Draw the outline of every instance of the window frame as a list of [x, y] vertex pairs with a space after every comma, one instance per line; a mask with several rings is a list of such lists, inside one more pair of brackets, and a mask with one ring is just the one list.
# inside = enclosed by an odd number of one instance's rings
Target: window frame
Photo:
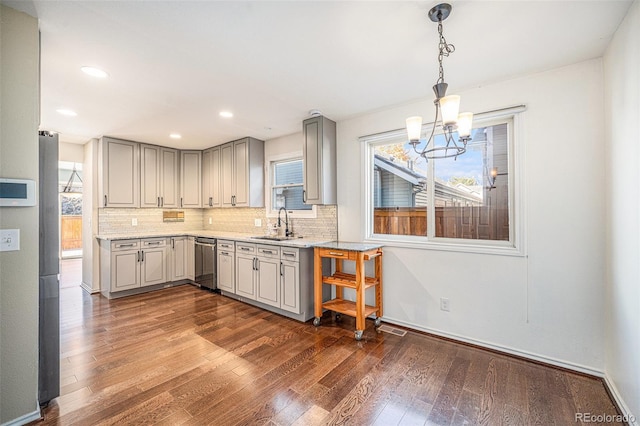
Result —
[[[275, 179], [275, 165], [279, 163], [300, 160], [304, 163], [303, 153], [300, 151], [271, 156], [265, 160], [266, 167], [267, 179], [265, 179], [265, 214], [267, 218], [278, 218], [278, 211], [272, 209], [272, 200], [273, 188], [281, 185], [274, 185]], [[310, 210], [287, 210], [288, 218], [306, 218], [313, 219], [317, 218], [317, 210], [316, 205], [312, 205]]]
[[[373, 234], [374, 198], [373, 190], [374, 158], [374, 150], [377, 146], [384, 145], [393, 139], [406, 138], [406, 129], [399, 129], [367, 136], [360, 137], [364, 169], [362, 185], [363, 209], [362, 223], [365, 242], [382, 243], [388, 246], [434, 250], [515, 256], [526, 256], [525, 232], [526, 226], [525, 210], [524, 159], [525, 148], [524, 135], [524, 118], [522, 113], [527, 109], [522, 105], [482, 113], [474, 115], [474, 128], [483, 126], [507, 123], [509, 131], [508, 151], [509, 159], [508, 171], [509, 187], [509, 241], [482, 240], [435, 237], [435, 214], [427, 214], [428, 220], [427, 229], [430, 236], [379, 234]], [[428, 188], [429, 212], [434, 211], [434, 168], [430, 166], [427, 174]], [[431, 129], [433, 123], [423, 124], [423, 130]]]

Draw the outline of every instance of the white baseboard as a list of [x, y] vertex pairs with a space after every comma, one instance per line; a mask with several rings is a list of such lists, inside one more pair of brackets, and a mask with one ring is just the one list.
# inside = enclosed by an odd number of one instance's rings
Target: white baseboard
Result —
[[89, 285], [84, 282], [81, 283], [81, 288], [82, 288], [90, 294], [92, 294], [99, 293], [99, 290], [95, 290]]
[[38, 404], [35, 411], [26, 414], [17, 418], [1, 424], [0, 426], [20, 426], [38, 420], [42, 418], [40, 408]]
[[384, 321], [431, 334], [471, 344], [505, 353], [560, 367], [601, 378], [604, 378], [604, 371], [590, 367], [529, 352], [509, 347], [458, 335], [431, 328], [425, 327], [388, 317], [389, 316], [382, 316]]
[[618, 407], [622, 412], [623, 418], [624, 416], [626, 422], [631, 426], [640, 426], [639, 419], [632, 413], [627, 405], [624, 401], [617, 388], [614, 381], [605, 373], [604, 378], [604, 382], [614, 400]]

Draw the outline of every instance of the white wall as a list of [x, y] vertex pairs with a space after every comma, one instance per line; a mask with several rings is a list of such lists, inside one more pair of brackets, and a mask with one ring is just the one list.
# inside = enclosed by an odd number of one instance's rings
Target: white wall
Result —
[[[386, 247], [384, 257], [384, 317], [390, 321], [445, 335], [453, 336], [595, 373], [602, 372], [604, 365], [604, 307], [604, 218], [603, 77], [601, 60], [592, 60], [574, 65], [462, 92], [462, 109], [480, 112], [522, 104], [528, 105], [523, 115], [523, 133], [516, 143], [524, 159], [524, 174], [527, 227], [526, 238], [528, 257], [517, 257]], [[357, 241], [364, 237], [362, 198], [354, 195], [362, 193], [362, 153], [358, 137], [403, 127], [406, 116], [419, 114], [427, 117], [433, 110], [432, 98], [419, 102], [399, 106], [338, 123], [338, 211], [339, 239]], [[439, 311], [439, 297], [450, 298], [451, 312]]]
[[[37, 206], [16, 208], [0, 207], [0, 229], [20, 229], [20, 251], [0, 252], [0, 424], [19, 418], [31, 420], [39, 414], [37, 400], [38, 376], [38, 357], [39, 239], [38, 234], [39, 210]], [[6, 177], [38, 180], [39, 146], [38, 142], [39, 98], [39, 37], [37, 20], [25, 14], [0, 5], [0, 22], [1, 56], [0, 65], [1, 85], [0, 108], [2, 112], [0, 124], [0, 176]]]
[[82, 287], [90, 293], [95, 293], [100, 291], [99, 270], [99, 246], [95, 236], [98, 232], [98, 200], [97, 179], [98, 143], [98, 139], [92, 139], [83, 146], [83, 214], [82, 231], [83, 247], [82, 270]]
[[640, 420], [640, 206], [638, 186], [640, 181], [640, 71], [640, 3], [636, 0], [618, 30], [605, 55], [605, 99], [607, 106], [606, 150], [607, 154], [607, 221], [609, 225], [607, 239], [607, 288], [606, 355], [605, 370], [609, 381], [617, 394], [626, 404], [628, 410]]
[[83, 163], [84, 159], [84, 146], [79, 144], [67, 143], [63, 142], [59, 142], [59, 160], [62, 161], [72, 162], [79, 163]]

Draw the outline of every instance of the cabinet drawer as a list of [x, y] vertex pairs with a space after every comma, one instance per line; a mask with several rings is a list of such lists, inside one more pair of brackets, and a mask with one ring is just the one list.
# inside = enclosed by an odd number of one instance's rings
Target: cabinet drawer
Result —
[[296, 248], [282, 247], [281, 252], [281, 256], [282, 260], [286, 260], [296, 262], [300, 261], [299, 260], [299, 249]]
[[217, 239], [217, 244], [218, 250], [222, 250], [230, 252], [234, 252], [235, 250], [235, 242], [233, 241], [227, 240], [223, 240]]
[[324, 248], [315, 248], [318, 250], [321, 257], [326, 257], [340, 259], [350, 260], [355, 261], [357, 258], [357, 253], [354, 251], [343, 250]]
[[236, 250], [238, 253], [251, 254], [255, 254], [256, 252], [256, 244], [251, 244], [239, 242], [237, 242], [236, 245]]
[[257, 248], [258, 256], [269, 258], [279, 259], [280, 257], [280, 247], [278, 246], [258, 245]]
[[146, 239], [141, 241], [142, 243], [142, 247], [145, 248], [162, 247], [166, 246], [166, 239], [162, 238], [157, 238], [159, 239]]
[[136, 240], [123, 240], [113, 241], [111, 244], [111, 250], [113, 251], [132, 250], [138, 249], [140, 246], [140, 240], [134, 239]]

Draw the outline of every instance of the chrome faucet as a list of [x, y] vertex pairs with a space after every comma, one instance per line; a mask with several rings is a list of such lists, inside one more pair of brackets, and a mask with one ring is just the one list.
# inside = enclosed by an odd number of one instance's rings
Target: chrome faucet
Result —
[[281, 227], [281, 217], [280, 215], [282, 210], [286, 211], [285, 212], [285, 221], [284, 219], [285, 225], [285, 236], [288, 237], [293, 236], [293, 231], [290, 231], [289, 228], [288, 214], [286, 209], [285, 207], [281, 207], [278, 212], [278, 227]]

